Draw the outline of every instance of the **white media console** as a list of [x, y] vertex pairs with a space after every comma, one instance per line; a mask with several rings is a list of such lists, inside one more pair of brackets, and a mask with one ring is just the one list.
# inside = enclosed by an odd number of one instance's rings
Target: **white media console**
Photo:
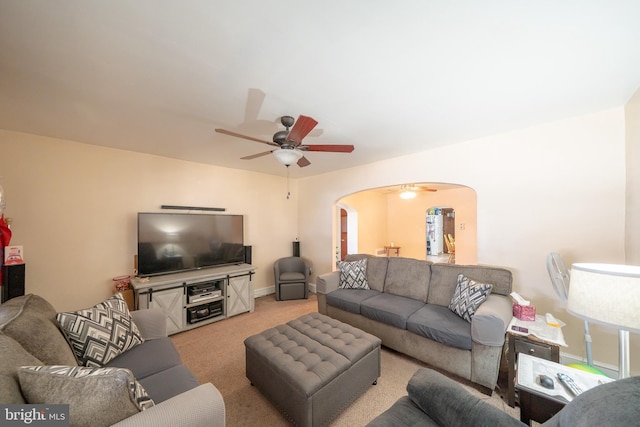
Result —
[[171, 334], [194, 328], [230, 317], [241, 313], [254, 311], [254, 293], [252, 277], [255, 272], [255, 267], [249, 264], [237, 264], [218, 267], [204, 268], [199, 270], [155, 276], [144, 278], [136, 277], [131, 280], [134, 291], [136, 309], [142, 309], [154, 307], [160, 308], [167, 314], [167, 332]]

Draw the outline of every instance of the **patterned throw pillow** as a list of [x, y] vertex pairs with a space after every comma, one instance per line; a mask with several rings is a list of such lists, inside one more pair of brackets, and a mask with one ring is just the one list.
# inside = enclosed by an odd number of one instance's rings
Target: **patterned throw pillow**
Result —
[[448, 308], [469, 322], [478, 308], [486, 299], [491, 292], [493, 285], [489, 284], [478, 283], [462, 274], [458, 274], [457, 283], [454, 295]]
[[338, 266], [340, 270], [340, 275], [339, 288], [344, 289], [370, 289], [366, 277], [366, 272], [367, 260], [365, 259], [349, 262], [338, 261]]
[[121, 368], [92, 368], [77, 366], [25, 366], [18, 369], [18, 373], [21, 389], [28, 403], [35, 404], [69, 404], [71, 425], [84, 426], [110, 425], [155, 405], [144, 389], [135, 379], [130, 370]]
[[144, 341], [137, 327], [133, 321], [125, 301], [121, 294], [117, 294], [91, 308], [72, 312], [58, 313], [56, 318], [69, 342], [80, 365], [91, 367], [101, 367], [114, 358]]

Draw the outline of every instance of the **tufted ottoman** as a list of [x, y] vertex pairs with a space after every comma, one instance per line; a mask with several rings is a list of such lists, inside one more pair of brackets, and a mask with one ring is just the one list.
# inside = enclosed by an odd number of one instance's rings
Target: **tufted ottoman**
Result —
[[312, 313], [245, 339], [246, 359], [246, 376], [257, 388], [279, 408], [292, 423], [301, 427], [326, 425], [370, 386], [375, 383], [380, 375], [380, 339], [354, 327], [318, 313]]

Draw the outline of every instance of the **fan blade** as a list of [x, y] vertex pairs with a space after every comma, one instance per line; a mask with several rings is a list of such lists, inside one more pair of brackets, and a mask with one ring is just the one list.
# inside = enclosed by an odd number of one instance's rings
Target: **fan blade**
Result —
[[294, 125], [287, 137], [285, 141], [293, 141], [296, 145], [300, 145], [303, 138], [309, 134], [318, 123], [315, 119], [307, 116], [300, 115], [294, 124]]
[[305, 167], [311, 164], [309, 160], [305, 157], [304, 156], [300, 158], [297, 163], [299, 167]]
[[268, 151], [252, 155], [247, 156], [240, 158], [243, 160], [249, 160], [257, 158], [271, 154], [274, 150], [269, 150], [271, 151]]
[[279, 145], [273, 142], [268, 141], [260, 139], [230, 131], [224, 129], [216, 128], [215, 130], [216, 132], [228, 135], [253, 141], [266, 144], [269, 145], [279, 147]]
[[315, 144], [311, 145], [305, 145], [298, 148], [310, 151], [332, 152], [336, 152], [351, 153], [354, 149], [354, 145], [320, 145]]

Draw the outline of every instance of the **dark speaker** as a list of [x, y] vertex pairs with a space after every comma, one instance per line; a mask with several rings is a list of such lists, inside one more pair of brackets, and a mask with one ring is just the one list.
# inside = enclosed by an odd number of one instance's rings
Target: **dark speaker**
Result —
[[293, 256], [296, 257], [300, 257], [300, 242], [298, 241], [294, 241], [293, 244]]
[[2, 287], [1, 300], [4, 302], [12, 298], [24, 295], [25, 293], [25, 264], [18, 264], [14, 265], [4, 265], [2, 269]]
[[244, 246], [244, 262], [247, 264], [251, 264], [252, 262], [252, 246]]

